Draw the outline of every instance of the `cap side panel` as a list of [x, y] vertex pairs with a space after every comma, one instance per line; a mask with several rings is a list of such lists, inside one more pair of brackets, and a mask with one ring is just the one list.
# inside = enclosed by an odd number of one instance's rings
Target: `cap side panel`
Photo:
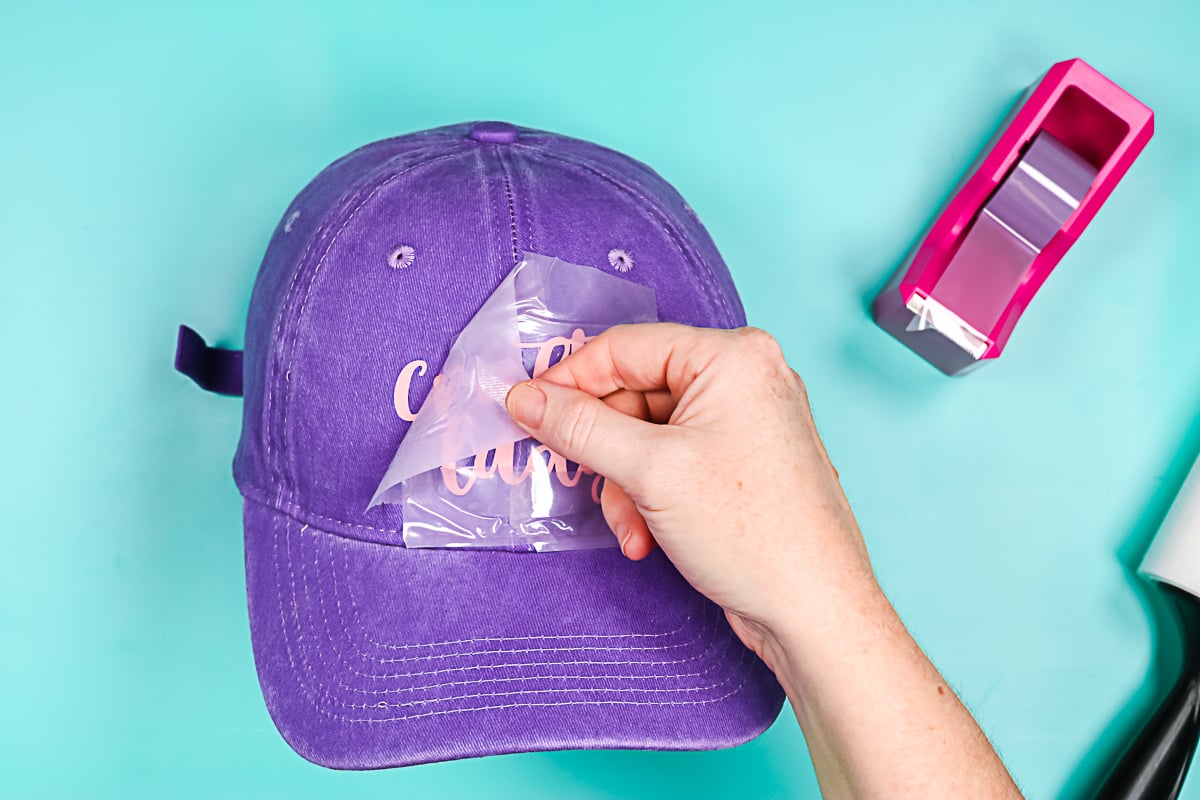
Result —
[[[294, 490], [296, 471], [288, 457], [287, 442], [288, 411], [291, 394], [287, 387], [291, 380], [290, 361], [311, 291], [331, 249], [358, 211], [377, 193], [395, 181], [416, 170], [442, 160], [459, 157], [471, 150], [456, 141], [450, 150], [440, 148], [408, 154], [381, 179], [375, 169], [351, 187], [325, 216], [323, 224], [313, 237], [293, 272], [269, 341], [269, 358], [264, 367], [266, 388], [263, 398], [263, 406], [265, 462], [277, 503], [297, 503]], [[396, 162], [393, 158], [381, 166], [390, 166]]]
[[531, 147], [548, 146], [556, 153], [588, 164], [598, 171], [644, 195], [654, 197], [661, 212], [675, 223], [684, 239], [692, 244], [701, 255], [701, 260], [715, 278], [725, 297], [729, 298], [739, 325], [745, 325], [745, 315], [730, 273], [715, 244], [695, 212], [674, 186], [651, 167], [643, 162], [605, 146], [577, 139], [539, 132], [521, 140]]
[[727, 269], [706, 231], [697, 224], [685, 232], [680, 214], [666, 208], [673, 200], [681, 212], [686, 206], [682, 199], [666, 182], [659, 179], [649, 192], [583, 159], [554, 154], [540, 148], [527, 148], [533, 158], [556, 162], [569, 168], [582, 171], [625, 193], [636, 201], [635, 205], [661, 226], [690, 268], [690, 277], [696, 284], [716, 314], [708, 325], [715, 327], [738, 327], [745, 324], [745, 314]]
[[[243, 427], [234, 461], [234, 476], [243, 493], [251, 489], [258, 495], [279, 497], [280, 473], [267, 457], [269, 387], [275, 373], [268, 374], [270, 352], [275, 345], [273, 333], [279, 326], [295, 281], [321, 235], [346, 200], [358, 187], [360, 182], [391, 159], [431, 148], [445, 148], [446, 136], [417, 135], [400, 137], [369, 144], [337, 160], [304, 187], [282, 217], [269, 242], [251, 294], [245, 334]], [[462, 146], [459, 141], [448, 139], [454, 146]]]

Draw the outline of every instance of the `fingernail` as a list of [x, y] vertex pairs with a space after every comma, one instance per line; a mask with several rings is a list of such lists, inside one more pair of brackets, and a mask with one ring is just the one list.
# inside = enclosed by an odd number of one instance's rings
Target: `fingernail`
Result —
[[620, 548], [623, 554], [626, 554], [625, 550], [627, 542], [628, 542], [632, 535], [633, 531], [626, 525], [619, 523], [614, 532], [619, 543]]
[[531, 380], [514, 385], [510, 390], [506, 400], [506, 408], [511, 417], [524, 427], [535, 429], [541, 426], [546, 408], [547, 398], [543, 391]]

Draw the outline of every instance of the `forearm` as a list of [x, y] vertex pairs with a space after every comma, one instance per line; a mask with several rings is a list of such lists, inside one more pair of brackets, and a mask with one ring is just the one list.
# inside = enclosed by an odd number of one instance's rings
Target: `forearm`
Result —
[[788, 365], [778, 344], [762, 331], [695, 329], [670, 323], [612, 327], [533, 381], [514, 386], [506, 405], [527, 432], [559, 453], [606, 476], [603, 511], [628, 557], [641, 558], [658, 545], [695, 588], [723, 607], [736, 634], [772, 667], [792, 700], [827, 798], [1018, 798], [1019, 793], [979, 728], [907, 633], [874, 580], [862, 536], [817, 433], [802, 380]]
[[929, 798], [933, 797], [1020, 798], [1020, 792], [977, 724], [909, 634], [873, 579], [865, 576], [852, 587], [840, 586], [838, 598], [826, 597], [826, 607], [775, 634], [769, 659], [789, 697], [805, 736], [825, 798]]

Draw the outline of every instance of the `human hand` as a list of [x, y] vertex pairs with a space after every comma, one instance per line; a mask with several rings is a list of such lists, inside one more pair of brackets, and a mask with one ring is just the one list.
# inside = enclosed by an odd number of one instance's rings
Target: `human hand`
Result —
[[773, 667], [772, 637], [797, 617], [797, 610], [820, 626], [820, 605], [874, 583], [861, 535], [813, 423], [803, 382], [788, 365], [775, 339], [758, 329], [719, 330], [660, 323], [613, 327], [534, 380], [515, 385], [507, 397], [507, 409], [520, 426], [555, 451], [606, 476], [601, 502], [604, 515], [628, 558], [643, 559], [657, 544], [695, 588], [723, 607], [737, 635]]
[[562, 455], [606, 476], [601, 502], [604, 514], [628, 558], [642, 559], [657, 543], [692, 585], [724, 608], [734, 632], [777, 673], [803, 729], [823, 793], [830, 798], [1020, 798], [1020, 793], [982, 731], [908, 633], [874, 579], [860, 531], [815, 428], [802, 381], [787, 364], [776, 341], [758, 329], [723, 331], [659, 323], [613, 327], [535, 379], [514, 386], [507, 397], [507, 410], [523, 429]]

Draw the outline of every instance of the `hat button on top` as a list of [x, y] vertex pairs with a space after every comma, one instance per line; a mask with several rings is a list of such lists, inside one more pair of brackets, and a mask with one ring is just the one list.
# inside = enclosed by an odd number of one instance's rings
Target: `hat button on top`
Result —
[[470, 130], [468, 136], [477, 142], [503, 144], [515, 142], [518, 138], [519, 132], [518, 128], [510, 123], [490, 121], [475, 124]]

